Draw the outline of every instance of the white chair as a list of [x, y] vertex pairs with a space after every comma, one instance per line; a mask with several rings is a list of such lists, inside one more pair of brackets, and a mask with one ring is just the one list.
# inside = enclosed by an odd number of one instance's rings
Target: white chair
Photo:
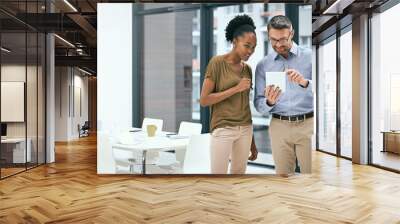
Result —
[[[113, 142], [112, 146], [112, 150], [113, 156], [116, 166], [116, 173], [142, 173], [142, 163], [143, 165], [142, 158], [143, 160], [142, 153], [130, 148], [130, 144], [131, 145], [137, 144], [139, 140], [133, 137], [135, 136], [127, 130], [122, 130], [118, 135]], [[146, 156], [146, 167], [154, 165], [155, 161], [158, 156], [158, 152], [148, 152]]]
[[[200, 135], [201, 133], [202, 128], [202, 124], [198, 123], [195, 123], [183, 121], [180, 124], [179, 130], [178, 131], [178, 135], [183, 136], [187, 136], [189, 137], [193, 135]], [[181, 165], [183, 168], [186, 149], [187, 148], [176, 148], [175, 151], [176, 160], [180, 162]]]
[[202, 126], [203, 125], [199, 123], [195, 123], [183, 121], [180, 124], [179, 130], [178, 131], [178, 135], [188, 136], [201, 134]]
[[159, 119], [148, 118], [144, 118], [142, 124], [142, 129], [146, 134], [147, 130], [147, 125], [155, 125], [157, 128], [156, 133], [159, 132], [161, 132], [163, 128], [163, 120]]
[[185, 160], [183, 168], [183, 174], [207, 174], [211, 173], [210, 150], [210, 135], [208, 132], [207, 134], [195, 135], [191, 135], [187, 148], [185, 156]]
[[113, 158], [115, 162], [115, 171], [117, 174], [124, 173], [128, 173], [132, 174], [136, 172], [135, 171], [134, 166], [140, 164], [141, 164], [140, 158], [132, 151], [126, 148], [122, 147], [121, 147], [117, 144], [112, 145], [112, 150]]

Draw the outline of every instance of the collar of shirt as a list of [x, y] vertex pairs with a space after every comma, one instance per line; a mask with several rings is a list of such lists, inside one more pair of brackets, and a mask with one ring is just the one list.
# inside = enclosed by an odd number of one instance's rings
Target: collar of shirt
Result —
[[[291, 52], [289, 53], [297, 56], [298, 54], [298, 47], [296, 43], [294, 42], [292, 42], [292, 46], [289, 52]], [[274, 50], [273, 49], [272, 55], [275, 61], [276, 60], [278, 59], [280, 55]]]

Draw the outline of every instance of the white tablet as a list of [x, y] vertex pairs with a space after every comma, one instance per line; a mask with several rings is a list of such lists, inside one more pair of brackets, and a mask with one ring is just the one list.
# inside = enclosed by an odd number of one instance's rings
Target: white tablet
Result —
[[283, 93], [286, 89], [286, 76], [287, 76], [286, 72], [266, 72], [266, 86], [272, 85], [276, 86], [280, 86], [279, 87], [282, 91]]

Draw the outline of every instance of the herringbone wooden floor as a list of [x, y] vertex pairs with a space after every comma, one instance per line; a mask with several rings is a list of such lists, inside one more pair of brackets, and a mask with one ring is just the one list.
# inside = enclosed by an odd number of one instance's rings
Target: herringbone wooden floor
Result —
[[40, 167], [7, 179], [0, 181], [0, 223], [175, 223], [330, 223], [370, 223], [375, 224], [400, 223], [400, 175], [367, 166], [352, 165], [350, 161], [339, 159], [332, 156], [316, 152], [313, 155], [313, 175], [298, 175], [287, 178], [268, 175], [262, 176], [221, 176], [217, 177], [203, 176], [187, 176], [183, 177], [161, 176], [142, 177], [136, 176], [97, 176], [96, 171], [96, 139], [91, 137], [66, 144], [57, 144], [56, 153], [56, 163]]

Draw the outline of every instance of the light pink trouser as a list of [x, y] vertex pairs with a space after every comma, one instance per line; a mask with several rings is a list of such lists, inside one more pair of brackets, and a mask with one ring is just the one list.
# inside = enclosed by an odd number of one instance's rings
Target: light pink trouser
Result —
[[232, 174], [244, 174], [246, 170], [252, 140], [253, 130], [253, 125], [247, 125], [245, 126], [239, 126], [218, 128], [213, 131], [211, 135], [211, 141], [210, 145], [211, 155], [211, 174], [227, 174], [228, 167], [229, 163], [229, 159], [231, 159], [230, 172]]

